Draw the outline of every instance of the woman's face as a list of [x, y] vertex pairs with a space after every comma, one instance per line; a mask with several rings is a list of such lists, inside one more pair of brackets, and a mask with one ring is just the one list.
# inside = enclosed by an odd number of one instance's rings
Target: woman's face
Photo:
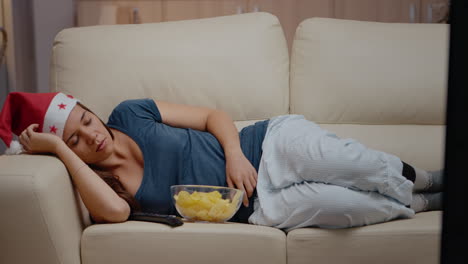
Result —
[[66, 122], [63, 135], [63, 139], [73, 152], [77, 154], [85, 163], [92, 164], [96, 164], [107, 159], [113, 153], [113, 141], [110, 134], [106, 128], [94, 114], [86, 110], [77, 104], [71, 112]]

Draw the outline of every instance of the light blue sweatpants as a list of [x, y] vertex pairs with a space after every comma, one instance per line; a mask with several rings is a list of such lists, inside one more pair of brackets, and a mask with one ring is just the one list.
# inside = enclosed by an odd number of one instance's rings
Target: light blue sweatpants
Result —
[[310, 226], [329, 228], [339, 228], [359, 226], [382, 222], [397, 218], [406, 218], [414, 216], [414, 211], [405, 206], [411, 204], [413, 183], [401, 175], [403, 165], [400, 159], [393, 155], [368, 148], [353, 139], [341, 139], [334, 134], [321, 128], [313, 122], [307, 120], [301, 115], [286, 115], [272, 118], [269, 123], [262, 147], [263, 151], [259, 169], [257, 187], [258, 199], [254, 205], [254, 212], [249, 219], [250, 223], [288, 229]]

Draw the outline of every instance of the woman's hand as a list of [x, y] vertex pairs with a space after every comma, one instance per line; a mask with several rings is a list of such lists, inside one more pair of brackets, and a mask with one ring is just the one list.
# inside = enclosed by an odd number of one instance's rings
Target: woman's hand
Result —
[[57, 136], [52, 134], [46, 133], [39, 133], [34, 131], [40, 126], [37, 124], [31, 124], [21, 133], [19, 137], [19, 141], [23, 146], [23, 147], [27, 153], [51, 153], [56, 154], [57, 146], [63, 141]]
[[253, 193], [257, 183], [257, 173], [255, 169], [250, 162], [244, 155], [241, 151], [240, 153], [226, 157], [226, 169], [227, 183], [229, 187], [239, 189], [243, 191], [247, 194], [244, 198], [243, 201], [244, 206], [248, 207], [248, 197], [251, 197]]

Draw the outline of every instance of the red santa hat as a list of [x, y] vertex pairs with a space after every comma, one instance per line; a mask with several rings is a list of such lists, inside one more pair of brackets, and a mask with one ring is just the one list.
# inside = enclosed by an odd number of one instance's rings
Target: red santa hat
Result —
[[60, 93], [36, 93], [10, 92], [7, 97], [0, 114], [0, 137], [5, 143], [8, 148], [5, 154], [19, 154], [22, 150], [20, 144], [12, 140], [13, 138], [12, 133], [19, 136], [29, 125], [36, 123], [39, 127], [36, 132], [52, 133], [62, 138], [65, 124], [70, 113], [78, 101], [73, 96]]

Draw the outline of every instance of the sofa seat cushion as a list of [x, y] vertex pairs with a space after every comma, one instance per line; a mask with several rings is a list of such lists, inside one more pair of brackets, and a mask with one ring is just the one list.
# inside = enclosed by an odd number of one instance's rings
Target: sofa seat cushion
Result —
[[93, 225], [85, 229], [82, 237], [81, 250], [82, 264], [101, 263], [188, 263], [192, 264], [201, 263], [221, 263], [225, 264], [254, 263], [286, 264], [286, 236], [283, 231], [268, 227], [245, 224], [233, 223], [216, 224], [210, 223], [186, 223], [182, 226], [174, 228], [161, 224], [135, 221], [129, 221], [124, 223], [114, 224], [103, 224]]
[[295, 229], [287, 234], [287, 246], [288, 264], [312, 263], [357, 263], [361, 264], [388, 263], [423, 263], [427, 264], [439, 262], [439, 245], [440, 241], [442, 212], [436, 211], [416, 214], [414, 218], [398, 220], [369, 226], [346, 229], [327, 229], [309, 228]]

